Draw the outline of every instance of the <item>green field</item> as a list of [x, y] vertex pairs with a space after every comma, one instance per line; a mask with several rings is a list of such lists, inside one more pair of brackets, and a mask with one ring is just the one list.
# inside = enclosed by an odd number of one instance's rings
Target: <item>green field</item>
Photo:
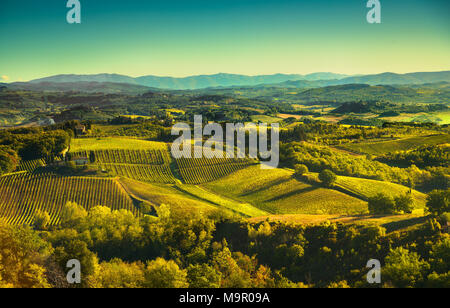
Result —
[[134, 197], [148, 202], [155, 206], [159, 206], [163, 204], [170, 206], [171, 209], [175, 215], [185, 215], [190, 212], [194, 211], [206, 214], [211, 213], [217, 209], [217, 207], [211, 203], [186, 194], [171, 186], [160, 184], [155, 184], [145, 183], [126, 178], [121, 178], [120, 181], [126, 191]]
[[103, 150], [168, 150], [168, 145], [163, 142], [156, 142], [130, 138], [108, 137], [104, 137], [100, 138], [81, 138], [73, 139], [71, 143], [70, 150], [72, 152], [88, 151]]
[[344, 144], [341, 147], [354, 152], [376, 155], [380, 155], [392, 152], [399, 151], [404, 151], [412, 149], [424, 145], [432, 145], [448, 143], [450, 139], [450, 137], [447, 133], [442, 135], [426, 136], [420, 136], [394, 140], [375, 142], [367, 142]]
[[443, 125], [450, 124], [450, 111], [442, 111], [440, 112], [423, 113], [410, 116], [412, 115], [408, 115], [404, 121], [409, 122], [428, 122], [437, 123], [441, 125]]
[[203, 185], [209, 190], [232, 199], [249, 203], [259, 208], [272, 214], [357, 214], [368, 213], [367, 203], [359, 199], [350, 196], [335, 190], [315, 186], [301, 182], [293, 178], [293, 172], [283, 169], [265, 170], [261, 170], [259, 166], [252, 166], [234, 173], [229, 176], [214, 182]]
[[[364, 198], [372, 197], [379, 193], [387, 195], [393, 198], [398, 196], [403, 195], [409, 192], [409, 188], [398, 184], [387, 182], [365, 179], [350, 177], [338, 176], [336, 183], [336, 185], [343, 187], [343, 188]], [[426, 195], [417, 191], [413, 190], [413, 194], [414, 202], [415, 207], [419, 209], [424, 209], [426, 202]]]
[[254, 115], [256, 116], [252, 116], [251, 118], [253, 122], [260, 122], [269, 124], [281, 122], [284, 119], [277, 117], [270, 116], [264, 115]]
[[226, 198], [213, 193], [201, 187], [193, 185], [177, 185], [177, 188], [181, 191], [198, 198], [218, 206], [219, 208], [223, 208], [231, 211], [240, 215], [248, 217], [257, 217], [270, 214], [257, 208], [247, 203], [243, 203]]

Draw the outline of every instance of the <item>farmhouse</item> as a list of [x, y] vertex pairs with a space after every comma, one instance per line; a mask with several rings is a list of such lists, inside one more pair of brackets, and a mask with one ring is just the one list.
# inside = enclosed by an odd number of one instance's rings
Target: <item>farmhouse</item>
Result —
[[88, 165], [89, 161], [89, 158], [87, 157], [78, 157], [73, 160], [77, 166], [81, 166]]

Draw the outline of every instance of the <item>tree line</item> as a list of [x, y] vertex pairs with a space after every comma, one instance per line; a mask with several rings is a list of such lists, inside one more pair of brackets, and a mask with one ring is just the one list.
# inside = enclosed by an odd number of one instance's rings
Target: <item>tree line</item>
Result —
[[140, 218], [125, 210], [113, 211], [106, 207], [96, 207], [87, 212], [77, 204], [68, 203], [62, 212], [60, 228], [49, 229], [38, 219], [33, 229], [26, 227], [12, 227], [0, 223], [0, 286], [19, 287], [71, 287], [65, 280], [67, 260], [78, 259], [81, 263], [83, 287], [218, 288], [255, 288], [354, 287], [370, 287], [365, 278], [368, 271], [365, 267], [369, 259], [379, 259], [382, 263], [382, 287], [450, 287], [450, 271], [448, 260], [450, 249], [450, 238], [441, 225], [439, 218], [430, 218], [428, 222], [416, 228], [387, 234], [383, 227], [369, 224], [363, 225], [335, 223], [328, 222], [317, 225], [302, 225], [290, 223], [265, 221], [254, 223], [224, 214], [218, 211], [207, 216], [196, 213], [189, 213], [182, 217], [175, 217], [168, 206], [163, 205], [158, 208], [158, 217], [146, 216]]

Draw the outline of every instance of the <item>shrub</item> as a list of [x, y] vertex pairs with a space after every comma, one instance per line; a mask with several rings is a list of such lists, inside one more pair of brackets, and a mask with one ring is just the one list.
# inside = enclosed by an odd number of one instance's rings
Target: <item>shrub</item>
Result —
[[337, 177], [332, 171], [328, 170], [324, 170], [319, 174], [319, 178], [325, 186], [330, 187], [332, 187], [335, 182], [336, 182], [337, 178]]
[[301, 176], [309, 172], [308, 167], [306, 165], [302, 164], [298, 164], [294, 166], [295, 170], [295, 175], [297, 176]]

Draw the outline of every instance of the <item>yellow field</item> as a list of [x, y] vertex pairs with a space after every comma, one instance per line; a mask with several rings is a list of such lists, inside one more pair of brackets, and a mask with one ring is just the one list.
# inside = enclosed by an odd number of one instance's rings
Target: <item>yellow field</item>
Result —
[[72, 139], [70, 151], [72, 152], [87, 151], [104, 150], [113, 149], [118, 150], [122, 149], [126, 150], [168, 150], [168, 144], [163, 142], [156, 142], [137, 139], [129, 138], [101, 137], [103, 138], [82, 138]]

